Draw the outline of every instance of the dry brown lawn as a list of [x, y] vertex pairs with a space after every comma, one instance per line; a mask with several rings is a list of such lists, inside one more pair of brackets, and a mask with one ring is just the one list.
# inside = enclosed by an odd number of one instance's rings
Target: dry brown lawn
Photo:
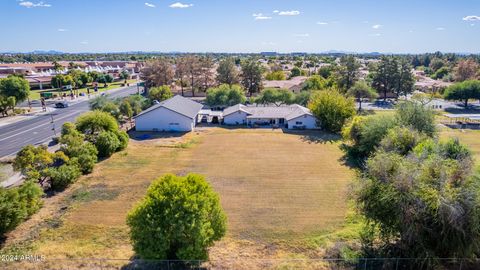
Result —
[[[347, 208], [345, 195], [354, 173], [340, 162], [342, 154], [334, 137], [318, 132], [302, 132], [298, 134], [286, 134], [279, 130], [255, 129], [242, 129], [234, 130], [215, 128], [179, 136], [165, 136], [142, 141], [131, 140], [128, 149], [98, 164], [93, 174], [85, 177], [61, 194], [46, 200], [45, 207], [30, 220], [21, 225], [9, 235], [6, 250], [20, 249], [25, 253], [46, 255], [47, 261], [40, 265], [24, 263], [14, 267], [69, 268], [79, 268], [122, 267], [134, 255], [128, 238], [128, 228], [125, 223], [126, 215], [135, 203], [144, 196], [146, 189], [152, 180], [168, 172], [183, 174], [193, 172], [204, 174], [218, 193], [228, 218], [228, 235], [210, 250], [211, 261], [208, 265], [214, 268], [262, 268], [293, 267], [288, 263], [274, 263], [280, 260], [315, 258], [323, 255], [323, 250], [316, 248], [307, 248], [302, 241], [313, 235], [318, 235], [341, 226], [344, 221]], [[125, 260], [100, 261], [96, 260], [70, 260], [82, 258], [105, 258]], [[323, 268], [323, 263], [310, 264], [308, 268]], [[301, 260], [296, 262], [294, 267], [306, 267]]]
[[465, 129], [465, 130], [446, 128], [448, 127], [442, 127], [440, 130], [440, 139], [454, 138], [458, 138], [460, 141], [468, 146], [472, 152], [475, 158], [477, 164], [480, 164], [480, 130], [473, 130]]

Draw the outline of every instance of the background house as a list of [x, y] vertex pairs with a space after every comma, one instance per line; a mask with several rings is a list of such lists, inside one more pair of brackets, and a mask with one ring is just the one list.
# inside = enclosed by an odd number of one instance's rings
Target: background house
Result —
[[202, 104], [196, 102], [178, 95], [153, 106], [137, 115], [135, 118], [136, 130], [139, 131], [176, 131], [185, 132], [192, 131], [195, 127], [198, 120], [198, 116], [203, 106]]

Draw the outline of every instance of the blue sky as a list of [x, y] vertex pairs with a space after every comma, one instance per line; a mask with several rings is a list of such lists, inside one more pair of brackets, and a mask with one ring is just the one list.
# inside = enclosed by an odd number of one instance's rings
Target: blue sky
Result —
[[183, 0], [179, 3], [175, 0], [37, 0], [24, 1], [15, 0], [0, 0], [0, 35], [0, 51], [58, 50], [68, 52], [105, 52], [142, 50], [147, 51], [218, 52], [256, 52], [267, 51], [290, 52], [319, 52], [331, 50], [362, 52], [374, 52], [415, 53], [441, 51], [446, 52], [467, 52], [480, 53], [480, 0], [270, 0]]

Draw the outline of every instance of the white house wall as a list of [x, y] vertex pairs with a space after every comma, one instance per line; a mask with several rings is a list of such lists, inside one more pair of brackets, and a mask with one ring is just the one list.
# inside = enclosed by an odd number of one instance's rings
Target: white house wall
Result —
[[[304, 115], [287, 121], [288, 123], [288, 129], [293, 129], [294, 126], [305, 126], [306, 129], [313, 129], [317, 128], [317, 122], [316, 118], [310, 115]], [[296, 122], [300, 122], [303, 124], [296, 124]]]
[[236, 111], [238, 112], [234, 112], [228, 115], [223, 118], [224, 122], [224, 124], [229, 125], [237, 125], [246, 124], [246, 119], [247, 115], [245, 112], [241, 111]]
[[188, 131], [192, 131], [195, 126], [195, 121], [192, 119], [162, 107], [159, 108], [145, 114], [141, 115], [136, 118], [136, 131], [181, 131], [185, 132]]

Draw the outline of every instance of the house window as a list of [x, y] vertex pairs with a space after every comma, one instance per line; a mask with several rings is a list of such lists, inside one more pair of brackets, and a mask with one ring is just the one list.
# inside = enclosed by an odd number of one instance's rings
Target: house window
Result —
[[285, 119], [281, 118], [279, 120], [279, 124], [284, 124]]
[[302, 125], [303, 123], [304, 122], [298, 121], [296, 121], [296, 125]]

